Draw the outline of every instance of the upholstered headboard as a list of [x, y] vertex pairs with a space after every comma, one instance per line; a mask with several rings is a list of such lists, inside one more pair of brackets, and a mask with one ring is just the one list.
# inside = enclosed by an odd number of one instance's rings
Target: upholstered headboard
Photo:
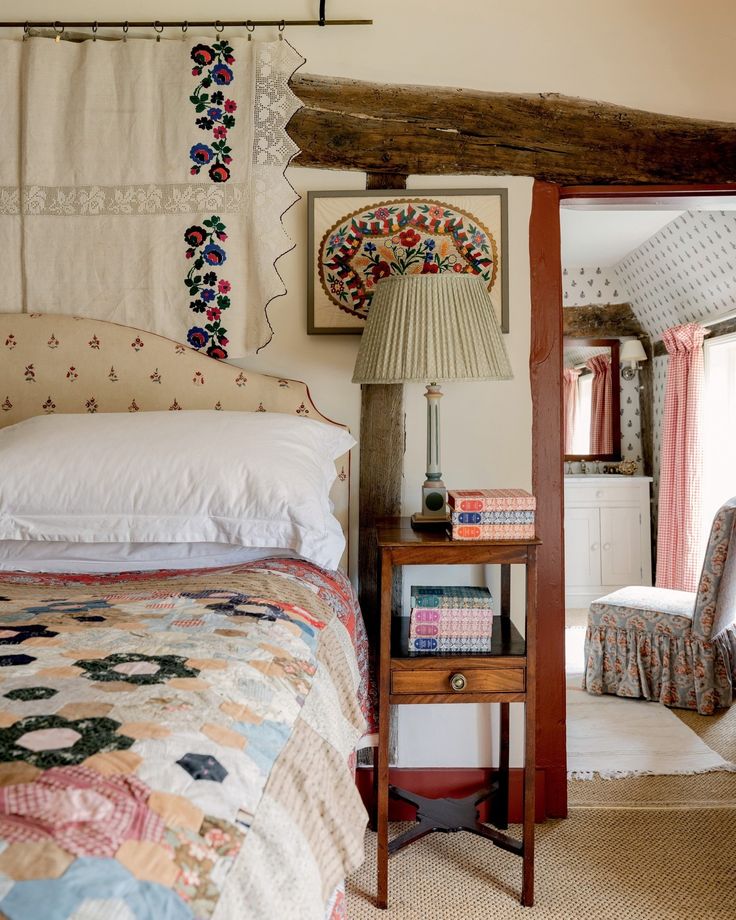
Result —
[[[43, 413], [124, 412], [201, 409], [280, 412], [337, 424], [320, 413], [311, 400], [308, 388], [303, 382], [254, 373], [217, 360], [167, 338], [138, 329], [109, 322], [60, 315], [0, 313], [0, 428]], [[335, 514], [348, 538], [350, 474], [349, 454], [336, 461], [338, 476], [331, 494]]]

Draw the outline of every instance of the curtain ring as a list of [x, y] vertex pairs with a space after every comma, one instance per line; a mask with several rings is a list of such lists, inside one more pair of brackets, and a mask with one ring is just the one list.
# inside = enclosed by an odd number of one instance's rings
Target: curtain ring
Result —
[[255, 26], [250, 19], [245, 24], [248, 35], [248, 42], [252, 41], [252, 34], [255, 30]]
[[98, 23], [99, 22], [95, 21], [92, 26], [93, 38], [93, 42], [96, 42], [97, 39]]
[[214, 28], [216, 33], [219, 34], [223, 33], [225, 28], [223, 24], [222, 24], [220, 20], [216, 20], [214, 24]]
[[65, 26], [60, 22], [56, 21], [53, 25], [54, 30], [55, 34], [55, 42], [60, 42], [62, 36], [65, 30]]
[[123, 23], [122, 29], [123, 33], [123, 42], [127, 42], [127, 35], [129, 28], [129, 24], [127, 20]]
[[188, 21], [184, 21], [181, 25], [182, 35], [182, 41], [185, 40], [186, 34], [188, 30]]
[[282, 19], [281, 22], [278, 27], [279, 33], [279, 40], [283, 42], [283, 33], [285, 29], [285, 20]]
[[160, 21], [156, 20], [153, 24], [153, 29], [157, 34], [156, 41], [160, 43], [160, 35], [164, 29], [163, 25], [161, 25]]
[[23, 41], [26, 41], [27, 37], [29, 36], [30, 30], [29, 22], [27, 21], [26, 21], [23, 27]]

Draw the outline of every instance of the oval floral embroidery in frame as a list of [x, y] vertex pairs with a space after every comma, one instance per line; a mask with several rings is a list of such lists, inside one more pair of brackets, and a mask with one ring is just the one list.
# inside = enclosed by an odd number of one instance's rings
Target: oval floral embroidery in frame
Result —
[[190, 311], [200, 315], [199, 321], [188, 329], [187, 338], [189, 345], [198, 350], [205, 349], [209, 356], [218, 359], [228, 358], [226, 347], [229, 342], [226, 329], [222, 324], [222, 313], [231, 307], [231, 284], [216, 269], [220, 269], [228, 258], [223, 245], [228, 238], [225, 225], [217, 215], [213, 215], [198, 225], [193, 225], [185, 230], [184, 239], [188, 247], [184, 256], [193, 262], [184, 281], [190, 296]]
[[323, 235], [317, 257], [320, 283], [325, 294], [339, 309], [362, 319], [367, 318], [376, 283], [389, 275], [430, 274], [449, 272], [481, 275], [490, 292], [496, 283], [499, 267], [497, 243], [491, 231], [471, 213], [444, 201], [408, 197], [381, 202], [344, 215]]
[[206, 168], [211, 181], [218, 183], [226, 182], [230, 177], [230, 169], [232, 149], [228, 143], [228, 131], [235, 127], [237, 103], [227, 96], [227, 89], [234, 80], [234, 72], [232, 66], [235, 62], [232, 46], [224, 39], [208, 44], [199, 43], [191, 49], [191, 57], [194, 63], [191, 75], [201, 78], [189, 98], [198, 116], [195, 121], [196, 125], [208, 135], [206, 141], [193, 144], [188, 153], [193, 164], [190, 169], [191, 175], [198, 175], [202, 169]]

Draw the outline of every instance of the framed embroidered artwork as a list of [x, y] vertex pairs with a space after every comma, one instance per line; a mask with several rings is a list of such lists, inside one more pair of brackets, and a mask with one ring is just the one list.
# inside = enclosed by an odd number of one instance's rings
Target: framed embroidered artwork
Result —
[[380, 190], [376, 191], [317, 191], [308, 193], [308, 334], [362, 334], [376, 283], [391, 274], [462, 272], [481, 275], [485, 281], [503, 332], [509, 332], [508, 279], [506, 250], [507, 228], [507, 191], [503, 189]]

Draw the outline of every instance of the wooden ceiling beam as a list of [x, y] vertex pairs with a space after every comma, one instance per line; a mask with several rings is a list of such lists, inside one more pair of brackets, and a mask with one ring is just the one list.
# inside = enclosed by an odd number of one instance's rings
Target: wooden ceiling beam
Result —
[[659, 114], [553, 94], [492, 93], [456, 88], [384, 84], [298, 73], [290, 83], [303, 105], [288, 125], [288, 132], [301, 149], [294, 165], [398, 174], [487, 174], [529, 176], [564, 185], [607, 184], [715, 184], [736, 182], [736, 125]]

